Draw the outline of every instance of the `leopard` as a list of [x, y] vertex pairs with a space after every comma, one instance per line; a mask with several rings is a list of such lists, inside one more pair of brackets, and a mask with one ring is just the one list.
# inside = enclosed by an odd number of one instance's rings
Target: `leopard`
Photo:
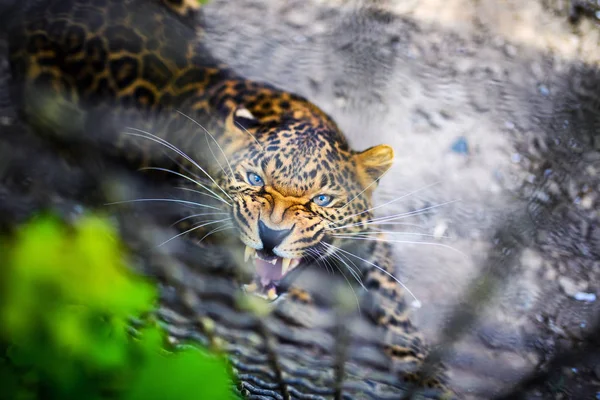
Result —
[[[193, 0], [42, 0], [14, 11], [8, 28], [10, 67], [15, 84], [13, 96], [25, 120], [43, 137], [101, 149], [135, 167], [155, 166], [181, 178], [206, 200], [205, 207], [228, 216], [232, 251], [240, 255], [241, 264], [252, 272], [243, 285], [244, 290], [272, 301], [315, 302], [314, 295], [287, 282], [309, 264], [334, 265], [356, 280], [352, 283], [372, 292], [374, 299], [369, 317], [393, 338], [385, 346], [385, 352], [400, 364], [413, 366], [403, 379], [446, 391], [443, 375], [423, 376], [418, 372], [429, 352], [422, 337], [409, 318], [410, 305], [395, 275], [395, 263], [391, 246], [380, 234], [364, 233], [375, 219], [373, 195], [380, 179], [393, 166], [394, 150], [384, 143], [360, 151], [352, 149], [341, 130], [328, 114], [304, 97], [277, 88], [269, 84], [247, 79], [211, 55], [202, 38], [202, 7]], [[220, 230], [207, 224], [189, 225], [189, 220], [179, 226], [183, 233], [202, 239]]]

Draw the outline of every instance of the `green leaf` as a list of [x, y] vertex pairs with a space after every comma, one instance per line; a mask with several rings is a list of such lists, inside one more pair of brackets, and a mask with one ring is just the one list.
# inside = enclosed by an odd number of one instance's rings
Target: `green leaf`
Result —
[[231, 384], [226, 362], [222, 357], [211, 354], [198, 348], [191, 347], [182, 352], [168, 353], [156, 351], [156, 344], [160, 337], [159, 331], [153, 329], [145, 332], [142, 338], [142, 345], [147, 351], [144, 367], [131, 384], [131, 389], [123, 399], [130, 400], [162, 399], [167, 398], [174, 400], [201, 399], [230, 399], [235, 398], [230, 390]]
[[0, 398], [5, 395], [12, 399], [34, 399], [41, 389], [49, 397], [99, 399], [110, 393], [114, 399], [195, 399], [199, 398], [220, 399], [230, 398], [231, 381], [225, 359], [194, 347], [181, 352], [170, 352], [163, 348], [165, 333], [155, 324], [142, 330], [141, 340], [133, 339], [128, 332], [130, 318], [151, 312], [155, 307], [157, 296], [155, 285], [132, 273], [126, 266], [126, 256], [115, 229], [104, 219], [94, 216], [85, 216], [69, 228], [53, 217], [40, 218], [22, 227], [13, 239], [0, 238], [0, 313], [0, 343], [4, 358], [0, 358]]

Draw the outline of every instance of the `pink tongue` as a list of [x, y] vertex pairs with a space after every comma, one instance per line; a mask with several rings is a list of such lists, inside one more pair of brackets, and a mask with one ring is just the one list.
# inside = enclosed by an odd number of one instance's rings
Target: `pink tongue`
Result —
[[260, 277], [262, 286], [266, 286], [273, 281], [277, 281], [281, 279], [282, 275], [281, 270], [281, 259], [277, 258], [276, 264], [274, 265], [269, 262], [262, 260], [259, 258], [255, 258], [256, 273]]

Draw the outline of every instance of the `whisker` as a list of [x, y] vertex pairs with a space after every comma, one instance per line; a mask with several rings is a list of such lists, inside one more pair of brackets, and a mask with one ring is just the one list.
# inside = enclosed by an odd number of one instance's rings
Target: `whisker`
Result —
[[227, 215], [230, 213], [223, 212], [220, 212], [216, 213], [205, 213], [193, 214], [182, 218], [176, 221], [169, 226], [172, 227], [176, 225], [181, 222], [185, 221], [185, 220], [201, 216], [212, 215]]
[[[394, 226], [398, 225], [399, 226], [404, 226], [417, 228], [422, 229], [429, 229], [424, 225], [410, 223], [394, 222], [385, 223], [387, 222], [379, 223], [373, 222], [365, 224], [365, 228], [367, 228], [368, 232], [375, 233], [380, 232], [378, 233], [386, 232], [386, 229], [394, 229]], [[400, 231], [394, 230], [389, 232], [391, 233], [402, 232]]]
[[441, 182], [436, 182], [425, 186], [421, 188], [410, 192], [393, 200], [389, 201], [385, 203], [368, 209], [352, 215], [346, 217], [342, 219], [342, 221], [363, 214], [388, 205], [400, 200], [417, 193], [427, 189], [440, 183]]
[[188, 161], [206, 175], [229, 199], [233, 201], [233, 200], [225, 190], [219, 185], [217, 183], [208, 172], [204, 170], [201, 166], [185, 153], [174, 146], [167, 141], [157, 136], [145, 131], [135, 128], [130, 127], [128, 128], [134, 131], [143, 133], [143, 135], [129, 132], [124, 132], [126, 134], [147, 139], [163, 145], [168, 148], [172, 150]]
[[[332, 255], [335, 251], [331, 249], [325, 248], [327, 247], [323, 247], [323, 249], [325, 252], [325, 254], [320, 255], [320, 259], [324, 259]], [[323, 243], [318, 243], [321, 244]]]
[[428, 245], [446, 248], [456, 252], [465, 257], [466, 257], [466, 254], [455, 248], [451, 246], [439, 243], [431, 242], [410, 241], [398, 240], [393, 240], [380, 238], [366, 237], [359, 237], [340, 235], [336, 235], [336, 237], [351, 240], [363, 240], [385, 242], [390, 243], [413, 244], [419, 244]]
[[171, 241], [188, 233], [203, 227], [206, 226], [213, 224], [218, 223], [232, 219], [230, 218], [226, 218], [220, 220], [212, 221], [200, 224], [189, 229], [174, 236], [158, 245], [157, 247], [163, 246], [165, 244]]
[[212, 209], [222, 211], [220, 208], [199, 203], [195, 202], [176, 199], [132, 199], [134, 200], [129, 200], [106, 203], [104, 205], [113, 205], [130, 203], [143, 202], [148, 202], [152, 201], [159, 202], [161, 201], [166, 202], [172, 202], [200, 207]]
[[366, 187], [359, 193], [351, 199], [343, 206], [340, 208], [342, 209], [346, 208], [349, 204], [361, 195], [366, 191], [374, 184], [382, 179], [391, 169], [392, 168], [388, 168], [385, 172], [375, 179]]
[[195, 243], [199, 244], [206, 238], [211, 235], [215, 233], [229, 229], [233, 229], [234, 227], [232, 223], [228, 223], [221, 227], [218, 227], [212, 230], [206, 234], [197, 242]]
[[[362, 315], [359, 298], [354, 288], [347, 277], [346, 276], [340, 269], [339, 266], [338, 266], [334, 264], [338, 270], [340, 270], [340, 273], [346, 281], [352, 292], [355, 298], [359, 315]], [[361, 281], [359, 279], [359, 283], [363, 286]]]
[[403, 235], [420, 236], [424, 237], [445, 238], [451, 238], [448, 236], [439, 236], [432, 234], [421, 233], [413, 232], [386, 231], [365, 231], [361, 232], [352, 232], [341, 234], [332, 234], [331, 236], [337, 237], [340, 236], [362, 236], [369, 237], [372, 235], [378, 235], [382, 234], [391, 235]]
[[371, 224], [374, 225], [391, 226], [396, 225], [403, 226], [407, 226], [424, 229], [427, 228], [423, 225], [403, 222], [387, 222], [383, 221], [385, 222], [375, 222]]
[[146, 170], [154, 170], [161, 171], [173, 174], [186, 179], [195, 184], [199, 186], [205, 186], [200, 182], [204, 181], [202, 182], [209, 183], [205, 180], [203, 180], [196, 175], [192, 174], [195, 178], [191, 178], [191, 177], [181, 173], [174, 170], [169, 169], [160, 167], [142, 167], [137, 170], [143, 171]]
[[346, 254], [356, 258], [376, 268], [393, 279], [411, 295], [418, 304], [420, 304], [420, 302], [416, 296], [412, 292], [408, 287], [392, 274], [381, 267], [352, 253], [342, 249], [336, 246], [323, 242], [326, 246], [330, 246], [335, 248], [340, 251]]
[[[208, 193], [207, 193], [197, 190], [185, 187], [174, 187], [179, 190], [187, 191], [195, 193], [213, 198], [217, 200], [223, 200], [221, 199], [216, 197]], [[230, 203], [226, 202], [225, 203], [231, 206]]]
[[[210, 132], [201, 124], [197, 121], [192, 118], [179, 110], [175, 110], [183, 116], [187, 118], [205, 131], [205, 133], [211, 137], [221, 152], [226, 161], [228, 166], [231, 173], [233, 180], [235, 176], [233, 170], [225, 153], [222, 148], [218, 142]], [[212, 151], [212, 150], [209, 144], [209, 149], [217, 162], [225, 174], [227, 175], [217, 158]], [[208, 145], [208, 138], [207, 143]]]
[[447, 205], [455, 203], [461, 201], [458, 199], [454, 199], [456, 200], [452, 200], [445, 202], [441, 203], [415, 210], [397, 214], [389, 216], [384, 216], [375, 218], [369, 221], [371, 222], [376, 221], [374, 222], [381, 221], [388, 221], [397, 219], [398, 217], [402, 217], [422, 214], [424, 211], [428, 211], [434, 209]]
[[[323, 260], [326, 263], [331, 267], [333, 274], [333, 268], [336, 267], [340, 273], [344, 278], [352, 291], [357, 303], [357, 308], [360, 316], [362, 313], [360, 305], [360, 302], [356, 291], [346, 276], [340, 268], [334, 263], [330, 263], [327, 257], [323, 258]], [[359, 277], [355, 275], [355, 273], [349, 266], [348, 268], [352, 275], [357, 281], [359, 283], [366, 289], [362, 283]], [[334, 251], [331, 255], [339, 259], [339, 257]], [[314, 249], [308, 249], [318, 254], [319, 254], [318, 250]], [[322, 248], [327, 252], [329, 251], [326, 247]], [[340, 261], [344, 261], [340, 259]]]
[[174, 163], [183, 171], [193, 178], [200, 182], [204, 182], [207, 183], [207, 180], [204, 178], [199, 177], [199, 176], [188, 169], [183, 163], [172, 156], [165, 150], [164, 149], [162, 153]]
[[[217, 163], [217, 164], [225, 176], [227, 176], [228, 175], [218, 158], [215, 154], [211, 147], [208, 135], [205, 135], [205, 136], [207, 147], [209, 150], [214, 159]], [[231, 171], [232, 173], [233, 176], [233, 171]]]
[[310, 248], [306, 249], [306, 251], [317, 264], [321, 264], [321, 262], [322, 262], [326, 269], [328, 273], [329, 273], [333, 274], [333, 270], [332, 267], [326, 258], [321, 258], [321, 257], [320, 253], [315, 249]]
[[[334, 257], [339, 260], [343, 262], [344, 261], [340, 259], [340, 254], [337, 254], [336, 250], [335, 248], [331, 248], [323, 247], [323, 251], [324, 249], [326, 253], [325, 257]], [[357, 279], [358, 282], [361, 283], [360, 278], [359, 280], [360, 270], [352, 261], [350, 261], [356, 270], [356, 271], [348, 266], [347, 266], [350, 270], [351, 272], [355, 272]], [[319, 243], [321, 244], [325, 243], [324, 241], [323, 243]]]
[[158, 167], [144, 167], [139, 170], [154, 170], [161, 171], [173, 174], [179, 176], [188, 180], [201, 187], [209, 192], [213, 195], [215, 199], [221, 201], [230, 206], [232, 206], [232, 204], [228, 202], [208, 187], [198, 181], [176, 171], [164, 168]]
[[[338, 254], [334, 251], [331, 256], [334, 257], [343, 263], [347, 268], [353, 277], [360, 285], [365, 291], [369, 291], [368, 290], [364, 285], [361, 278], [360, 277], [360, 273], [356, 271], [347, 264], [342, 258], [342, 254]], [[353, 264], [355, 268], [359, 269], [358, 268], [355, 264]], [[346, 260], [348, 260], [347, 257]]]
[[249, 135], [251, 136], [261, 149], [263, 151], [264, 151], [264, 147], [262, 145], [251, 132], [248, 131], [242, 124], [238, 123], [236, 123], [239, 127]]
[[329, 260], [329, 257], [326, 257], [320, 260], [320, 261], [326, 265], [327, 267], [328, 265], [328, 270], [330, 270], [331, 275], [333, 275], [335, 271], [334, 268], [335, 267], [334, 263]]
[[[322, 259], [327, 260], [328, 257], [336, 257], [336, 259], [339, 259], [340, 255], [336, 254], [336, 250], [333, 248], [322, 247], [325, 252], [326, 253], [321, 256]], [[353, 276], [357, 281], [364, 289], [368, 291], [368, 290], [363, 284], [361, 279], [360, 278], [360, 272], [357, 272], [353, 269], [346, 265]], [[350, 260], [346, 259], [359, 271], [360, 271], [358, 267]], [[344, 262], [344, 261], [340, 259], [340, 261]]]
[[458, 200], [453, 200], [450, 201], [423, 208], [418, 210], [396, 214], [394, 215], [375, 218], [366, 221], [362, 221], [328, 229], [330, 231], [332, 231], [350, 227], [364, 225], [368, 225], [372, 223], [387, 222], [412, 216], [421, 214], [427, 211], [460, 201]]

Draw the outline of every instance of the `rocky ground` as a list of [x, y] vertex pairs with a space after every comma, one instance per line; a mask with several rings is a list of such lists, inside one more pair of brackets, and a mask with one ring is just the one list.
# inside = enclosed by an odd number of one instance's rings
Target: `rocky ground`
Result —
[[[389, 237], [397, 242], [398, 274], [423, 305], [413, 313], [432, 343], [453, 343], [446, 357], [456, 389], [468, 398], [488, 398], [506, 391], [531, 374], [552, 370], [535, 389], [528, 392], [528, 398], [595, 398], [600, 390], [600, 357], [586, 345], [585, 338], [593, 332], [599, 310], [600, 232], [598, 209], [600, 155], [598, 87], [599, 34], [595, 2], [459, 0], [381, 1], [213, 1], [206, 7], [207, 39], [220, 57], [252, 78], [265, 80], [305, 95], [334, 116], [357, 149], [384, 142], [395, 146], [396, 167], [381, 181], [380, 204], [415, 191], [419, 191], [379, 210], [383, 216], [431, 208], [401, 221], [408, 224], [385, 227], [401, 232]], [[447, 324], [457, 305], [470, 305], [469, 319], [449, 330]], [[565, 350], [586, 348], [586, 357], [563, 358], [556, 369], [551, 358]]]

